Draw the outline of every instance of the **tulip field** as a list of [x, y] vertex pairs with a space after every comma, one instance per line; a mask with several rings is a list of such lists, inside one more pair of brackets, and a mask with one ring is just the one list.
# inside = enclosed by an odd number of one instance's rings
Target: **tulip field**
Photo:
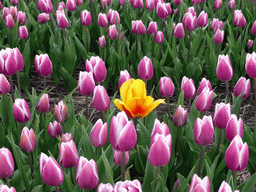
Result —
[[80, 192], [84, 191], [111, 192], [231, 192], [256, 192], [256, 39], [256, 0], [82, 0], [0, 0], [0, 192]]

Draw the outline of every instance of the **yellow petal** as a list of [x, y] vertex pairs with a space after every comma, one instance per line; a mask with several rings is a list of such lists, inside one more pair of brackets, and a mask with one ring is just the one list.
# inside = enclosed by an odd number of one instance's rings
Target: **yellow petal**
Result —
[[159, 99], [153, 102], [149, 105], [148, 104], [147, 109], [144, 114], [141, 118], [145, 117], [146, 116], [160, 104], [163, 103], [165, 103], [165, 100], [163, 99]]
[[113, 101], [117, 108], [121, 110], [122, 111], [123, 111], [123, 107], [124, 103], [120, 100], [118, 99], [116, 99]]
[[134, 97], [139, 97], [141, 98], [146, 97], [146, 89], [144, 81], [143, 81], [140, 79], [135, 79], [130, 88], [131, 90], [131, 92], [126, 93], [130, 95], [127, 96], [127, 98]]
[[120, 95], [123, 102], [126, 102], [127, 98], [127, 93], [130, 89], [131, 84], [133, 83], [134, 79], [130, 79], [126, 81], [121, 85], [120, 90]]

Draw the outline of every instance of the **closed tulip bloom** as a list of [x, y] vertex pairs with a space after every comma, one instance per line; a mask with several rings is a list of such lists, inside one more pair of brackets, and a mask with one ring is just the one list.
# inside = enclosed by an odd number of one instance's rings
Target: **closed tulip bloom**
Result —
[[[17, 71], [22, 71], [24, 68], [24, 60], [22, 55], [18, 48], [17, 47], [12, 49], [6, 48], [7, 53], [9, 50], [14, 56], [17, 66]], [[14, 63], [13, 65], [15, 65]]]
[[120, 24], [120, 20], [119, 13], [117, 11], [110, 9], [109, 10], [107, 15], [110, 25], [114, 25], [115, 23]]
[[128, 118], [125, 112], [120, 112], [115, 116], [113, 116], [111, 121], [110, 128], [110, 143], [111, 145], [115, 150], [122, 151], [122, 152], [131, 150], [135, 145], [137, 141], [137, 136], [136, 132], [135, 127], [132, 121], [128, 121]]
[[164, 36], [162, 31], [158, 31], [156, 35], [156, 39], [155, 39], [158, 44], [162, 44], [164, 41]]
[[64, 103], [62, 99], [58, 104], [59, 105], [55, 105], [54, 110], [54, 115], [57, 122], [62, 123], [66, 122], [69, 116], [68, 112], [68, 108], [67, 107]]
[[125, 4], [125, 0], [119, 0], [119, 4], [123, 6]]
[[241, 171], [247, 166], [249, 157], [249, 151], [248, 146], [246, 142], [244, 143], [239, 135], [236, 135], [232, 141], [231, 142], [225, 153], [225, 162], [228, 168], [233, 171]]
[[55, 120], [52, 124], [51, 121], [48, 126], [48, 134], [51, 138], [55, 138], [61, 136], [62, 133], [62, 129], [60, 123], [56, 121]]
[[198, 192], [196, 191], [210, 192], [210, 183], [209, 178], [210, 177], [206, 176], [202, 179], [201, 178], [196, 175], [198, 174], [194, 174], [192, 178], [190, 187], [189, 192]]
[[210, 81], [205, 78], [202, 78], [202, 79], [199, 86], [198, 90], [198, 94], [200, 94], [206, 86], [207, 87], [211, 90], [212, 90], [212, 89]]
[[38, 22], [42, 24], [50, 20], [50, 15], [47, 13], [42, 13], [38, 15], [37, 20]]
[[211, 29], [214, 33], [215, 32], [219, 29], [221, 30], [223, 27], [223, 22], [221, 21], [218, 20], [220, 19], [213, 18], [212, 22], [211, 23]]
[[104, 87], [100, 85], [99, 85], [95, 87], [94, 91], [92, 104], [95, 109], [99, 111], [105, 111], [109, 109], [110, 105], [110, 100], [108, 95]]
[[154, 73], [154, 71], [151, 59], [145, 56], [144, 56], [140, 62], [138, 68], [138, 73], [140, 78], [144, 80], [149, 80], [153, 77]]
[[194, 7], [188, 7], [186, 11], [186, 13], [191, 13], [193, 17], [197, 15], [196, 14]]
[[125, 180], [127, 181], [122, 182], [124, 181], [119, 181], [115, 184], [114, 188], [114, 192], [125, 191], [131, 191], [142, 192], [142, 189], [141, 184], [139, 180], [135, 180], [131, 181], [129, 180]]
[[78, 85], [78, 89], [79, 93], [83, 95], [84, 96], [88, 96], [92, 94], [93, 94], [95, 86], [95, 84], [92, 73], [90, 72], [86, 72], [86, 71], [84, 72], [80, 71], [79, 76]]
[[235, 0], [229, 0], [228, 8], [231, 10], [235, 8], [236, 4]]
[[221, 8], [222, 4], [222, 0], [215, 0], [213, 5], [214, 9], [216, 9], [217, 10]]
[[151, 21], [148, 26], [147, 31], [148, 34], [150, 35], [155, 34], [155, 36], [158, 30], [158, 27], [157, 22], [155, 22]]
[[101, 48], [104, 48], [106, 45], [106, 40], [104, 35], [100, 37], [99, 36], [98, 43]]
[[7, 94], [10, 90], [10, 85], [8, 81], [4, 75], [2, 74], [0, 74], [0, 94]]
[[210, 144], [211, 144], [214, 134], [214, 128], [212, 118], [211, 116], [204, 116], [203, 119], [197, 118], [195, 122], [194, 129], [194, 138], [197, 144], [201, 145], [199, 146], [204, 146]]
[[238, 27], [244, 27], [246, 24], [246, 20], [241, 10], [235, 10], [233, 16], [233, 20], [234, 24]]
[[245, 68], [247, 73], [249, 77], [254, 78], [256, 78], [256, 54], [255, 52], [251, 53], [253, 54], [247, 53], [246, 58], [246, 63]]
[[184, 15], [182, 22], [185, 27], [188, 31], [192, 31], [196, 29], [197, 25], [197, 17], [192, 15], [192, 13], [188, 12]]
[[98, 119], [96, 123], [94, 125], [90, 133], [90, 139], [92, 143], [93, 146], [98, 147], [103, 147], [105, 144], [107, 140], [107, 123], [103, 123], [101, 119]]
[[69, 25], [69, 23], [67, 19], [64, 11], [57, 10], [56, 13], [56, 20], [58, 27], [64, 29], [68, 27]]
[[166, 4], [163, 2], [158, 2], [156, 6], [157, 16], [162, 19], [167, 18], [169, 14], [168, 10], [167, 9]]
[[130, 0], [130, 2], [132, 6], [132, 7], [137, 8], [143, 8], [143, 0]]
[[183, 0], [173, 0], [173, 3], [176, 5], [180, 5], [181, 4]]
[[119, 36], [119, 38], [121, 42], [124, 41], [125, 37], [124, 32], [122, 31]]
[[125, 71], [120, 71], [120, 76], [119, 80], [118, 89], [120, 90], [121, 85], [126, 81], [129, 79], [131, 79], [131, 76], [127, 70], [123, 70]]
[[70, 12], [72, 12], [76, 10], [76, 0], [67, 0], [66, 5], [66, 9]]
[[153, 0], [146, 0], [145, 4], [145, 8], [152, 11], [153, 9], [154, 11], [155, 5], [155, 1]]
[[62, 134], [61, 141], [62, 142], [68, 142], [74, 139], [73, 138], [73, 137], [71, 133], [64, 133], [66, 134]]
[[254, 35], [256, 35], [256, 20], [255, 20], [251, 30], [251, 33]]
[[[114, 163], [120, 166], [121, 166], [122, 162], [122, 152], [117, 150], [113, 149], [113, 159]], [[129, 151], [125, 151], [125, 166], [129, 161]]]
[[253, 42], [254, 44], [253, 40], [251, 40], [249, 39], [247, 43], [247, 47], [249, 48], [253, 47]]
[[114, 40], [118, 38], [118, 34], [115, 23], [114, 25], [110, 25], [108, 28], [108, 35], [110, 39]]
[[216, 71], [216, 74], [219, 80], [220, 79], [222, 81], [230, 81], [232, 79], [233, 75], [233, 69], [231, 63], [231, 62], [228, 55], [219, 55], [218, 60]]
[[10, 0], [11, 4], [15, 6], [16, 5], [18, 5], [19, 1], [20, 0]]
[[106, 184], [100, 183], [97, 188], [97, 192], [114, 192], [114, 190], [113, 186], [109, 183]]
[[60, 11], [64, 10], [66, 6], [64, 2], [62, 1], [63, 2], [59, 2], [58, 5], [57, 10], [62, 10]]
[[26, 26], [19, 26], [18, 30], [18, 34], [19, 38], [23, 39], [27, 39], [29, 35], [28, 36], [28, 32]]
[[63, 171], [57, 162], [53, 157], [49, 156], [49, 157], [45, 154], [41, 152], [39, 165], [40, 169], [40, 173], [43, 180], [46, 185], [51, 186], [58, 186], [62, 183], [63, 183], [64, 178], [64, 174]]
[[5, 24], [7, 28], [12, 28], [16, 25], [15, 24], [14, 20], [11, 14], [8, 14], [5, 18]]
[[224, 181], [223, 181], [220, 186], [218, 190], [218, 192], [232, 192], [232, 189], [229, 184]]
[[0, 191], [3, 192], [16, 192], [16, 189], [14, 187], [10, 187], [10, 188], [6, 185], [0, 185]]
[[13, 19], [17, 19], [18, 15], [18, 11], [16, 6], [11, 6], [10, 9], [10, 14], [12, 15]]
[[174, 9], [173, 14], [176, 15], [177, 15], [178, 11], [178, 9]]
[[231, 115], [231, 116], [228, 122], [227, 121], [226, 130], [226, 137], [229, 142], [231, 142], [236, 135], [239, 135], [242, 139], [243, 137], [243, 121], [240, 117], [239, 119], [240, 120], [238, 120], [236, 115], [232, 114]]
[[159, 135], [163, 135], [166, 136], [170, 134], [170, 131], [168, 126], [164, 122], [160, 123], [160, 122], [156, 117], [153, 128], [151, 135], [151, 139], [152, 138], [158, 133]]
[[35, 68], [37, 72], [40, 76], [47, 76], [51, 75], [52, 71], [52, 63], [48, 55], [49, 54], [39, 54], [41, 55], [36, 55], [35, 58]]
[[0, 167], [0, 178], [12, 177], [11, 176], [13, 175], [14, 171], [14, 162], [13, 157], [11, 153], [8, 148], [6, 148], [2, 147], [0, 150], [0, 160], [1, 158]]
[[99, 13], [98, 18], [98, 24], [100, 27], [104, 27], [108, 26], [108, 20], [107, 15], [103, 13]]
[[85, 10], [84, 9], [81, 13], [80, 17], [80, 21], [83, 26], [87, 26], [91, 25], [92, 20], [91, 19], [91, 15], [89, 11]]
[[98, 171], [96, 163], [92, 158], [89, 162], [88, 159], [81, 156], [79, 160], [79, 161], [76, 174], [76, 181], [80, 188], [90, 190], [88, 189], [93, 189], [98, 185], [99, 181]]
[[224, 31], [221, 31], [219, 28], [215, 33], [213, 39], [213, 41], [217, 44], [222, 44], [222, 43], [224, 39]]
[[175, 88], [173, 83], [171, 79], [165, 76], [166, 77], [162, 77], [160, 78], [159, 87], [161, 95], [165, 97], [169, 97], [173, 96]]
[[28, 153], [33, 152], [37, 144], [36, 137], [34, 132], [33, 129], [30, 129], [30, 130], [25, 126], [22, 131], [20, 140], [20, 144], [19, 145], [22, 150]]
[[191, 2], [192, 4], [197, 5], [201, 3], [201, 0], [191, 0]]
[[180, 104], [179, 106], [175, 113], [173, 117], [173, 122], [176, 127], [182, 127], [186, 124], [188, 115], [187, 109], [186, 111]]
[[228, 121], [231, 115], [231, 107], [229, 103], [228, 104], [222, 103], [218, 103], [215, 105], [215, 109], [213, 118], [213, 122], [215, 126], [221, 129], [225, 129]]
[[207, 25], [208, 21], [208, 14], [203, 11], [202, 11], [198, 17], [197, 23], [199, 27], [205, 27]]
[[108, 0], [101, 0], [100, 4], [101, 2], [101, 7], [104, 11], [106, 9], [107, 1]]
[[190, 79], [185, 76], [182, 78], [181, 87], [181, 91], [184, 91], [184, 98], [187, 99], [193, 99], [195, 97], [196, 93], [196, 91], [193, 79], [190, 78]]
[[43, 94], [39, 100], [37, 106], [36, 105], [37, 110], [41, 112], [42, 113], [48, 112], [50, 108], [49, 98], [48, 94]]
[[77, 6], [81, 6], [83, 4], [83, 0], [76, 0], [76, 4]]
[[13, 113], [15, 120], [19, 122], [20, 123], [24, 123], [30, 120], [31, 115], [27, 103], [24, 99], [17, 98], [15, 101], [15, 103], [13, 105]]
[[68, 142], [62, 142], [60, 146], [59, 159], [60, 165], [66, 168], [70, 168], [76, 166], [78, 163], [79, 158], [78, 155], [77, 149], [75, 144], [73, 140], [72, 140]]
[[246, 80], [246, 78], [244, 77], [240, 77], [234, 88], [234, 91], [233, 92], [235, 97], [238, 97], [243, 91], [243, 94], [242, 99], [246, 99], [250, 94], [250, 88], [251, 84], [250, 83], [250, 79]]
[[174, 36], [179, 39], [180, 39], [184, 38], [185, 34], [184, 27], [182, 23], [178, 23], [175, 27], [174, 32]]
[[17, 71], [18, 66], [16, 60], [14, 53], [11, 49], [8, 48], [5, 50], [2, 49], [0, 52], [0, 73], [4, 74], [6, 76], [10, 76], [16, 73]]
[[213, 91], [211, 90], [207, 87], [205, 87], [202, 92], [201, 92], [197, 98], [196, 103], [195, 101], [195, 106], [198, 111], [202, 112], [209, 111], [211, 107], [212, 103], [213, 95]]
[[133, 33], [138, 35], [142, 35], [146, 33], [146, 29], [144, 24], [143, 24], [142, 20], [138, 20], [136, 21], [132, 21], [132, 31]]
[[53, 10], [53, 6], [51, 0], [39, 0], [37, 6], [39, 10], [44, 12], [45, 13], [51, 13]]
[[8, 7], [4, 7], [2, 13], [2, 18], [5, 19], [5, 18], [8, 14], [12, 14], [10, 12], [10, 10]]
[[88, 72], [92, 72], [93, 76], [95, 82], [100, 83], [98, 82], [103, 82], [105, 79], [107, 74], [107, 70], [105, 64], [105, 63], [100, 57], [96, 56], [97, 57], [93, 56], [90, 59], [90, 61], [86, 60], [86, 64], [85, 62], [86, 67], [86, 71]]
[[21, 11], [19, 11], [18, 13], [17, 20], [18, 18], [18, 22], [20, 25], [24, 25], [26, 22], [26, 13]]

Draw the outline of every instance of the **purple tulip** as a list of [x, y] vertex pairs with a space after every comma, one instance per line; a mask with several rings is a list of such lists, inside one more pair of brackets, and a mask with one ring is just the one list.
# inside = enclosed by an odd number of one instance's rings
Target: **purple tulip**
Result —
[[192, 31], [196, 29], [197, 25], [197, 17], [195, 16], [193, 16], [193, 14], [189, 12], [187, 12], [184, 16], [182, 22], [185, 27], [188, 31]]
[[146, 29], [145, 26], [141, 20], [135, 20], [137, 21], [132, 21], [131, 28], [133, 33], [138, 35], [142, 35], [146, 33]]
[[10, 90], [10, 85], [8, 81], [4, 75], [2, 74], [0, 74], [0, 86], [1, 84], [0, 89], [0, 94], [7, 94]]
[[175, 113], [173, 117], [173, 122], [176, 127], [182, 127], [186, 124], [187, 120], [188, 114], [187, 110], [183, 110], [185, 109], [180, 105], [179, 106]]
[[222, 4], [222, 0], [215, 0], [213, 5], [214, 9], [216, 9], [217, 10], [221, 8]]
[[162, 31], [158, 31], [156, 35], [156, 39], [155, 37], [156, 43], [161, 44], [164, 42], [164, 36]]
[[24, 25], [26, 22], [26, 13], [21, 11], [19, 11], [18, 14], [17, 18], [18, 22], [20, 25]]
[[55, 105], [54, 110], [54, 115], [57, 122], [62, 123], [66, 122], [69, 116], [68, 112], [68, 108], [67, 107], [64, 103], [62, 99], [58, 104], [59, 105]]
[[221, 30], [223, 26], [223, 22], [221, 21], [218, 20], [220, 19], [213, 18], [212, 22], [211, 23], [211, 29], [214, 33], [215, 32], [219, 29]]
[[231, 107], [229, 103], [228, 104], [222, 103], [218, 103], [215, 105], [215, 109], [213, 119], [214, 126], [215, 126], [221, 129], [225, 129], [228, 121], [230, 119], [231, 113]]
[[205, 87], [201, 93], [199, 95], [196, 100], [195, 105], [196, 109], [201, 112], [209, 111], [211, 107], [212, 103], [213, 95], [213, 91], [211, 90], [207, 87]]
[[0, 167], [0, 178], [12, 177], [11, 176], [13, 175], [15, 166], [14, 167], [14, 162], [13, 157], [11, 153], [8, 148], [6, 148], [2, 147], [0, 150], [0, 160], [1, 158]]
[[256, 78], [256, 54], [255, 52], [251, 53], [253, 54], [247, 53], [246, 58], [246, 63], [245, 68], [247, 73], [249, 77], [254, 78]]
[[41, 98], [40, 98], [36, 107], [38, 111], [40, 111], [42, 113], [48, 112], [50, 108], [49, 98], [48, 94], [43, 94]]
[[73, 140], [66, 142], [62, 142], [60, 146], [59, 159], [60, 165], [66, 168], [70, 168], [76, 166], [78, 163], [79, 158], [78, 155], [77, 149], [75, 144]]
[[[121, 166], [122, 162], [122, 152], [117, 150], [113, 149], [113, 159], [114, 163], [120, 166]], [[125, 151], [125, 166], [129, 161], [129, 151]]]
[[32, 152], [32, 150], [33, 152], [35, 148], [37, 144], [37, 142], [36, 137], [34, 132], [33, 129], [30, 129], [30, 130], [26, 127], [24, 127], [21, 134], [20, 143], [19, 145], [22, 150], [28, 153]]
[[157, 22], [155, 22], [151, 21], [148, 26], [147, 31], [148, 34], [150, 35], [154, 34], [155, 36], [158, 30], [158, 27]]
[[180, 5], [181, 4], [183, 0], [173, 0], [173, 3], [176, 5]]
[[235, 8], [236, 4], [235, 0], [229, 0], [228, 8], [231, 10]]
[[35, 68], [37, 72], [40, 76], [47, 76], [51, 75], [52, 71], [52, 63], [48, 55], [49, 54], [39, 54], [41, 55], [36, 55], [35, 58]]
[[214, 43], [218, 44], [222, 44], [222, 43], [224, 39], [224, 31], [222, 31], [219, 29], [218, 28], [214, 35], [213, 39]]
[[160, 122], [156, 117], [153, 128], [151, 135], [151, 139], [152, 138], [158, 133], [159, 135], [163, 135], [166, 136], [170, 134], [170, 131], [168, 126], [164, 122], [160, 123]]
[[55, 138], [59, 136], [61, 136], [62, 132], [62, 129], [60, 123], [56, 121], [55, 120], [52, 124], [51, 121], [48, 126], [48, 133], [50, 137]]
[[132, 6], [132, 7], [137, 8], [143, 8], [143, 0], [129, 0]]
[[73, 137], [71, 133], [64, 133], [66, 134], [62, 134], [61, 141], [62, 142], [68, 142], [74, 139], [73, 138]]
[[146, 0], [145, 4], [145, 8], [152, 11], [153, 9], [154, 11], [155, 5], [155, 0]]
[[244, 27], [246, 24], [246, 20], [241, 10], [235, 10], [233, 16], [233, 20], [234, 24], [238, 27]]
[[13, 105], [13, 113], [15, 120], [19, 122], [20, 123], [24, 123], [30, 120], [31, 115], [27, 103], [24, 99], [17, 98], [15, 101], [15, 103]]
[[125, 71], [120, 71], [120, 76], [119, 80], [118, 89], [120, 90], [122, 84], [126, 81], [131, 78], [131, 76], [127, 70], [123, 70]]
[[106, 184], [100, 183], [97, 188], [97, 192], [114, 192], [114, 190], [113, 186], [109, 183]]
[[56, 21], [59, 28], [64, 29], [68, 27], [69, 25], [69, 23], [66, 17], [64, 10], [60, 11], [62, 10], [56, 10]]
[[249, 39], [247, 43], [247, 47], [250, 48], [254, 47], [253, 46], [253, 42], [254, 44], [253, 40], [251, 40]]
[[86, 67], [86, 71], [88, 72], [92, 72], [93, 76], [95, 82], [100, 83], [98, 82], [103, 82], [105, 79], [107, 75], [107, 70], [105, 64], [105, 63], [100, 57], [96, 56], [97, 57], [93, 56], [90, 59], [90, 61], [86, 60], [86, 64], [85, 62]]
[[192, 178], [190, 187], [189, 192], [198, 192], [196, 191], [210, 192], [210, 183], [209, 178], [210, 177], [206, 176], [202, 179], [197, 176], [197, 174], [194, 174]]
[[0, 185], [0, 191], [5, 192], [16, 192], [16, 189], [13, 187], [10, 188], [6, 185]]
[[115, 25], [117, 22], [118, 26], [120, 24], [120, 20], [119, 13], [117, 11], [110, 9], [109, 10], [107, 15], [110, 25]]
[[142, 192], [142, 189], [141, 184], [139, 180], [135, 180], [131, 181], [129, 180], [125, 180], [127, 181], [122, 182], [124, 181], [119, 181], [115, 184], [114, 189], [115, 192], [122, 191], [131, 191]]
[[198, 17], [197, 23], [199, 27], [205, 27], [207, 25], [208, 21], [208, 14], [203, 11], [202, 11]]
[[109, 109], [110, 105], [110, 100], [108, 95], [104, 87], [100, 85], [99, 85], [94, 88], [93, 100], [92, 104], [95, 109], [99, 111], [105, 111]]
[[138, 68], [138, 73], [140, 78], [144, 80], [148, 80], [152, 79], [153, 75], [154, 75], [154, 71], [151, 59], [145, 56], [144, 56], [140, 62]]
[[96, 123], [94, 125], [91, 131], [90, 135], [90, 139], [92, 143], [93, 146], [98, 147], [103, 147], [105, 144], [107, 140], [107, 123], [104, 123], [103, 125], [103, 121], [100, 119], [98, 119]]
[[165, 76], [166, 77], [161, 77], [160, 79], [159, 86], [161, 95], [165, 97], [169, 97], [173, 96], [175, 88], [173, 83], [171, 79]]
[[243, 94], [242, 99], [246, 99], [250, 94], [250, 90], [251, 86], [250, 79], [246, 80], [246, 78], [244, 77], [240, 77], [234, 88], [234, 91], [233, 92], [235, 97], [238, 97], [243, 91]]
[[197, 118], [195, 122], [194, 129], [194, 138], [197, 144], [199, 144], [201, 146], [207, 145], [211, 143], [214, 135], [214, 128], [212, 118], [211, 116], [204, 116], [203, 119]]
[[76, 0], [67, 0], [66, 5], [66, 9], [70, 12], [72, 12], [76, 10]]
[[219, 55], [218, 60], [216, 71], [216, 74], [219, 80], [220, 79], [222, 81], [230, 81], [232, 79], [233, 75], [233, 69], [231, 63], [231, 62], [228, 55]]
[[169, 12], [165, 2], [161, 2], [161, 1], [157, 3], [156, 8], [157, 16], [162, 19], [163, 19], [167, 18], [170, 13]]
[[37, 20], [38, 22], [42, 24], [50, 20], [50, 15], [47, 13], [42, 13], [38, 15]]
[[53, 10], [53, 6], [51, 0], [39, 0], [37, 6], [39, 10], [44, 12], [45, 13], [51, 13]]
[[175, 26], [174, 31], [174, 36], [179, 39], [180, 39], [184, 38], [185, 34], [184, 28], [182, 23], [179, 23]]
[[238, 120], [236, 115], [232, 114], [231, 115], [231, 116], [228, 122], [227, 121], [226, 130], [226, 137], [229, 142], [231, 142], [236, 135], [239, 135], [242, 139], [243, 137], [243, 120], [241, 118]]
[[80, 21], [83, 26], [87, 26], [91, 25], [92, 20], [91, 19], [91, 15], [89, 11], [85, 10], [84, 9], [81, 13], [80, 17]]
[[98, 24], [100, 27], [104, 27], [108, 26], [108, 19], [106, 14], [104, 13], [99, 13], [98, 18]]
[[111, 25], [108, 27], [108, 37], [113, 40], [117, 39], [118, 38], [118, 34], [117, 29], [115, 24]]
[[15, 25], [15, 23], [12, 15], [10, 14], [8, 14], [5, 18], [5, 24], [7, 28], [13, 28]]
[[78, 89], [79, 93], [83, 95], [84, 96], [88, 96], [92, 94], [93, 94], [95, 86], [95, 83], [93, 77], [92, 72], [86, 72], [86, 71], [84, 72], [80, 71], [79, 76], [78, 85]]
[[17, 19], [18, 15], [18, 10], [16, 6], [10, 6], [10, 14], [12, 15], [13, 19]]
[[104, 35], [100, 37], [99, 36], [98, 43], [99, 47], [104, 48], [106, 45], [106, 40]]
[[181, 87], [181, 91], [184, 91], [184, 98], [187, 99], [193, 99], [195, 97], [196, 93], [196, 91], [193, 79], [190, 78], [190, 79], [185, 76], [182, 79]]
[[202, 79], [199, 86], [198, 90], [198, 94], [200, 94], [206, 86], [207, 87], [210, 89], [211, 92], [212, 89], [210, 81], [205, 78], [202, 78]]
[[27, 39], [29, 35], [28, 36], [28, 32], [26, 26], [19, 26], [18, 30], [18, 34], [19, 38], [23, 39]]

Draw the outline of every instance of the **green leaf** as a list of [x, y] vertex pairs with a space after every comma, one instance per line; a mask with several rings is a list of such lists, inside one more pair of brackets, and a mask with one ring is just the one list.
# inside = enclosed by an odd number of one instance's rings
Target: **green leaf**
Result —
[[70, 178], [67, 177], [66, 173], [64, 173], [64, 180], [62, 184], [60, 186], [62, 191], [65, 192], [69, 192], [74, 191], [75, 187], [74, 186], [71, 182]]
[[238, 116], [241, 104], [243, 93], [243, 91], [237, 98], [235, 97], [233, 93], [232, 92], [233, 103], [231, 111], [232, 111], [232, 114], [236, 114]]
[[237, 189], [242, 190], [241, 192], [245, 192], [254, 191], [255, 187], [256, 179], [256, 173], [254, 173], [249, 179], [244, 182], [246, 183], [245, 186], [244, 185], [243, 189], [240, 189], [240, 187]]
[[71, 91], [77, 87], [77, 81], [63, 66], [60, 71], [60, 72], [62, 75], [64, 82], [64, 84], [68, 91]]
[[155, 169], [149, 162], [148, 160], [146, 164], [145, 174], [142, 184], [142, 190], [146, 192], [147, 191], [153, 191], [151, 187], [152, 180], [153, 182], [156, 177], [156, 174]]
[[193, 176], [195, 167], [193, 167], [190, 172], [188, 176], [185, 180], [185, 181], [180, 184], [182, 185], [178, 188], [177, 192], [184, 192], [187, 187], [188, 187], [188, 183], [192, 176]]
[[113, 185], [114, 185], [113, 176], [113, 172], [108, 160], [107, 159], [105, 155], [105, 153], [102, 147], [102, 158], [104, 165], [105, 168], [105, 172], [107, 180], [107, 181], [105, 182], [110, 183]]

